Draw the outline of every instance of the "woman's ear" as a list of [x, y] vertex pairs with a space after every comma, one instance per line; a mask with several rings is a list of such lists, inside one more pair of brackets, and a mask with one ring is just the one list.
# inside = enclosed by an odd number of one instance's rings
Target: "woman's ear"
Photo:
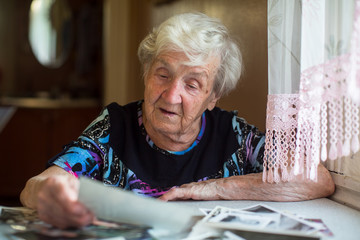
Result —
[[209, 111], [213, 110], [216, 105], [216, 104], [220, 97], [218, 97], [213, 93], [212, 99], [213, 98], [208, 104], [207, 110], [208, 109]]

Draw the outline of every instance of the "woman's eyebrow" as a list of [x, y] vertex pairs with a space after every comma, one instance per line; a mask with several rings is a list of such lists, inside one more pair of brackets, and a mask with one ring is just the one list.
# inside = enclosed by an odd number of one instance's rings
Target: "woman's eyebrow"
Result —
[[155, 65], [156, 63], [160, 63], [164, 65], [166, 65], [164, 66], [169, 68], [170, 66], [170, 64], [163, 59], [159, 58], [155, 60]]
[[198, 78], [207, 78], [208, 76], [208, 74], [204, 71], [200, 71], [202, 72], [190, 72], [189, 75], [190, 76]]

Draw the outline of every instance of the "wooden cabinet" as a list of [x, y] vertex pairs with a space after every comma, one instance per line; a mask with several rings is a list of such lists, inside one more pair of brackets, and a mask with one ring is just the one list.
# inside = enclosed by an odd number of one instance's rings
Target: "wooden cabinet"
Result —
[[92, 120], [99, 114], [101, 107], [73, 107], [45, 108], [25, 108], [19, 107], [9, 122], [0, 134], [0, 156], [1, 160], [0, 175], [0, 205], [19, 205], [19, 195], [27, 180], [31, 177], [43, 171], [49, 159], [61, 151], [63, 146], [71, 141], [76, 139]]

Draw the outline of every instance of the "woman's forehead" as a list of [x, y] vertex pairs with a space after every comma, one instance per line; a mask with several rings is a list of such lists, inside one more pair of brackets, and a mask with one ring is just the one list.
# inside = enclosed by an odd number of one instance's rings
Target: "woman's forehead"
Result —
[[200, 64], [195, 64], [191, 61], [190, 60], [185, 53], [173, 52], [164, 52], [166, 53], [159, 54], [154, 61], [153, 66], [155, 66], [162, 65], [162, 66], [170, 68], [182, 66], [187, 68], [194, 72], [195, 73], [200, 73], [205, 71], [207, 75], [212, 73], [213, 69], [217, 70], [219, 63], [220, 62], [218, 57], [214, 56], [210, 56], [199, 65]]

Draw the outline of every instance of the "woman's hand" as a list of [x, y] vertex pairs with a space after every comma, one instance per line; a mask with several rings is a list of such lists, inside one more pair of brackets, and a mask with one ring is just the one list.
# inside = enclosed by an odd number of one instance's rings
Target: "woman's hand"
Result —
[[171, 189], [159, 198], [161, 200], [168, 201], [193, 199], [194, 200], [220, 200], [225, 198], [222, 196], [223, 190], [223, 179], [213, 179], [205, 181], [198, 182], [194, 182], [187, 184], [182, 185], [179, 187], [175, 187]]
[[271, 201], [300, 201], [313, 199], [327, 197], [333, 193], [335, 189], [334, 183], [327, 169], [321, 164], [318, 165], [318, 178], [317, 182], [309, 180], [304, 180], [302, 175], [295, 176], [291, 181], [273, 184], [262, 181], [262, 173], [258, 173], [215, 179], [199, 182], [195, 182], [182, 185], [179, 187], [170, 189], [170, 190], [158, 199], [166, 201], [179, 200], [185, 200], [189, 199], [198, 200], [248, 200]]
[[79, 181], [74, 176], [68, 175], [69, 176], [61, 175], [56, 175], [54, 176], [50, 176], [42, 181], [37, 197], [36, 209], [37, 209], [39, 218], [45, 222], [62, 229], [70, 227], [81, 227], [92, 223], [95, 218], [91, 211], [86, 208], [78, 199]]

